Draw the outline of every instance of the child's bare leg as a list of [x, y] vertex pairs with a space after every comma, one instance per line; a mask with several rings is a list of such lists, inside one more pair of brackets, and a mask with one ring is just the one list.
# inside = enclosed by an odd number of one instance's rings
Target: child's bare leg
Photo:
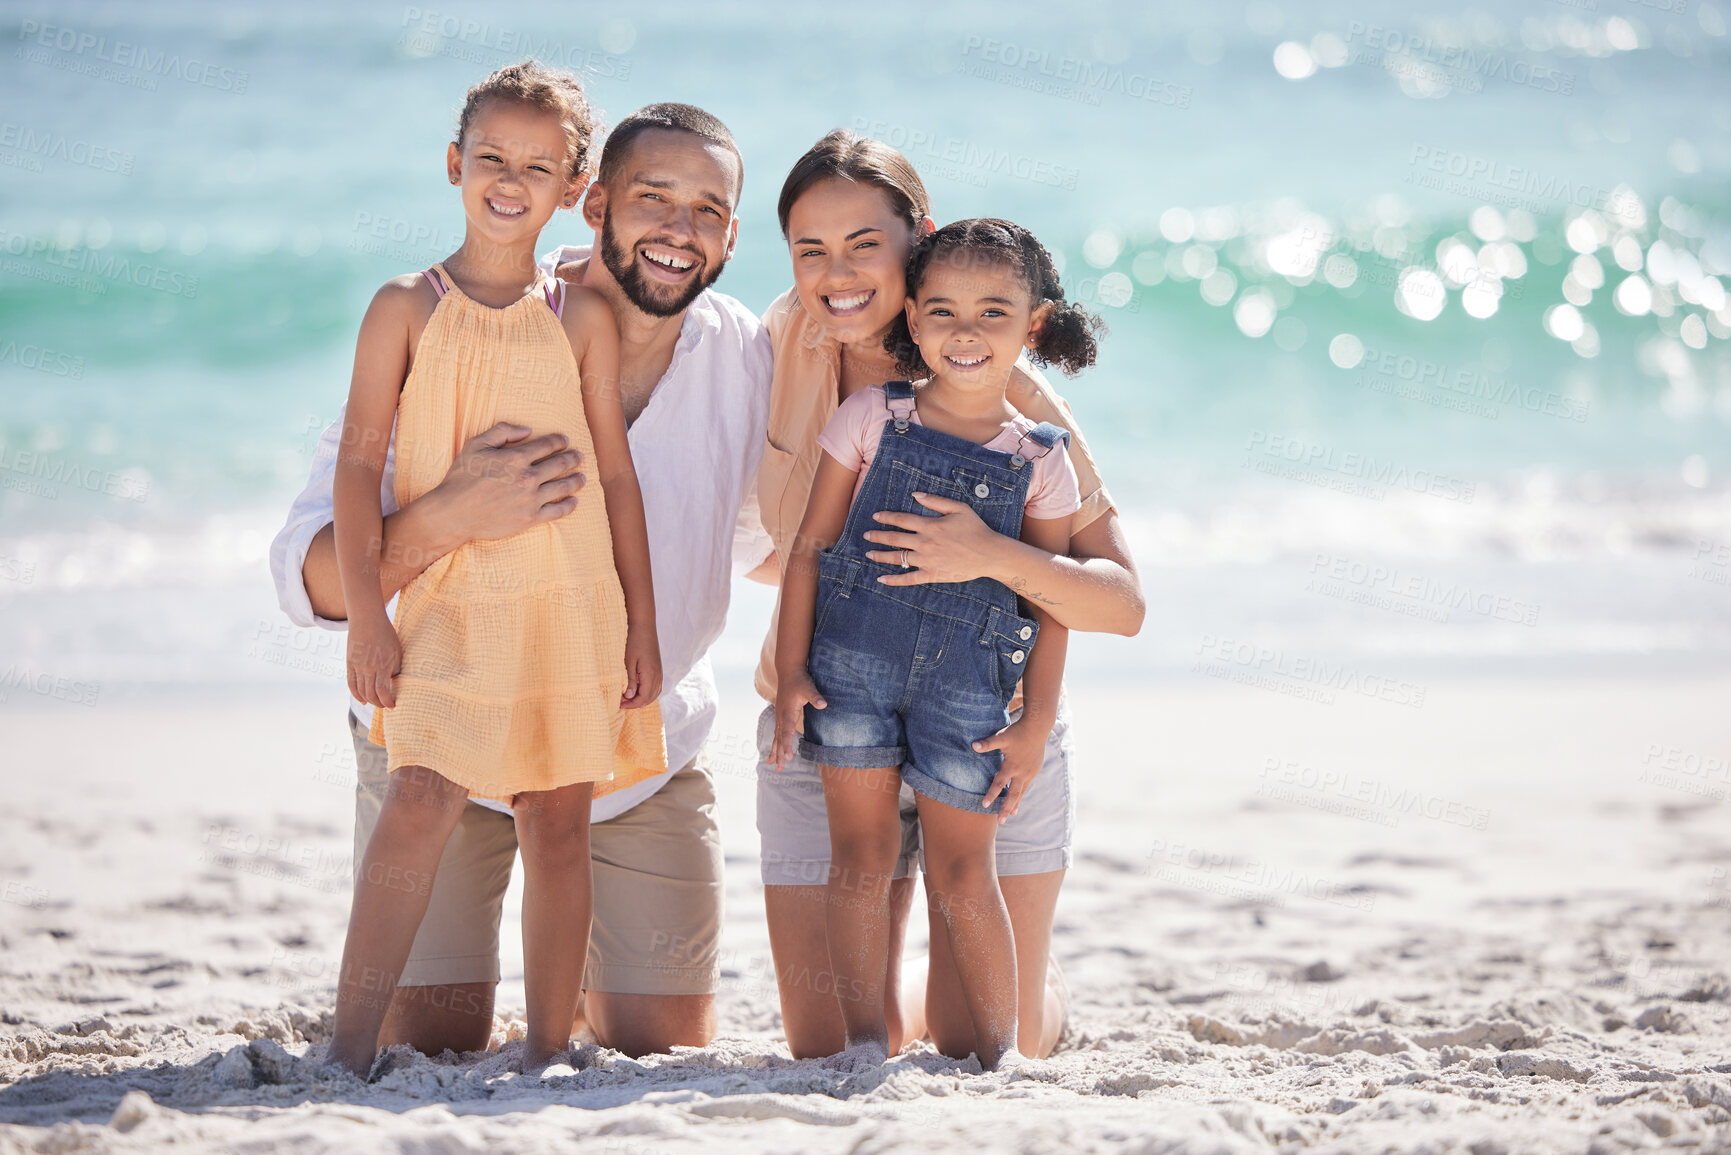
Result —
[[593, 783], [580, 783], [553, 790], [519, 793], [512, 802], [523, 865], [525, 889], [522, 912], [527, 1012], [527, 1035], [523, 1060], [524, 1071], [545, 1066], [552, 1056], [568, 1049], [584, 976], [593, 905], [589, 823]]
[[366, 850], [356, 884], [340, 972], [332, 1036], [326, 1057], [365, 1078], [376, 1056], [378, 1036], [400, 974], [429, 903], [432, 881], [442, 852], [467, 803], [467, 790], [425, 767], [403, 767], [391, 774], [387, 795]]
[[829, 955], [848, 1048], [871, 1043], [888, 1052], [888, 1032], [885, 1014], [885, 985], [889, 940], [889, 889], [901, 842], [899, 803], [900, 777], [895, 768], [860, 769], [821, 767], [832, 851], [826, 917]]
[[996, 877], [994, 842], [999, 816], [963, 811], [920, 795], [917, 799], [930, 898], [939, 911], [962, 987], [982, 1069], [991, 1070], [1017, 1045], [1017, 967], [1012, 929]]

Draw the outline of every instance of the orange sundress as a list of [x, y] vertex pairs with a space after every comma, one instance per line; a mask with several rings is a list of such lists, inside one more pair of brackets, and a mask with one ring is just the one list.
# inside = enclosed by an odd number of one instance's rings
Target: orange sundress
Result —
[[[667, 769], [660, 705], [622, 711], [627, 621], [602, 491], [592, 472], [573, 513], [504, 540], [470, 542], [435, 562], [401, 591], [394, 620], [404, 651], [394, 709], [375, 709], [372, 738], [386, 746], [389, 770], [421, 765], [466, 788], [471, 796], [508, 801], [516, 794], [594, 781], [598, 795], [634, 784]], [[595, 460], [580, 393], [578, 369], [558, 314], [563, 295], [547, 280], [509, 307], [494, 309], [472, 300], [436, 265], [425, 274], [441, 296], [419, 342], [397, 406], [394, 495], [404, 505], [438, 486], [464, 442], [502, 420], [568, 436], [586, 464]]]

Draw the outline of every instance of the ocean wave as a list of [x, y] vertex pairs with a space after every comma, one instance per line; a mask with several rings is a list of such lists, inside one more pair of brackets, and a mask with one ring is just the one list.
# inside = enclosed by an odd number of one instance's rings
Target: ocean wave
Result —
[[1699, 490], [1654, 482], [1614, 484], [1595, 477], [1564, 482], [1551, 474], [1536, 471], [1519, 483], [1480, 485], [1469, 502], [1442, 500], [1426, 493], [1385, 489], [1346, 493], [1329, 487], [1326, 473], [1292, 485], [1241, 487], [1226, 499], [1176, 506], [1127, 505], [1121, 513], [1142, 565], [1186, 567], [1233, 563], [1259, 563], [1354, 551], [1390, 557], [1445, 560], [1487, 558], [1539, 563], [1648, 555], [1716, 557], [1731, 543], [1731, 489]]

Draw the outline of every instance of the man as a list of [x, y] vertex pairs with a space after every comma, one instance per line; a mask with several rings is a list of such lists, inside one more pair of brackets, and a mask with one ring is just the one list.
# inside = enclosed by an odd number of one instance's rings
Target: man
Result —
[[[596, 903], [580, 1018], [603, 1044], [635, 1056], [712, 1039], [723, 867], [711, 781], [696, 760], [715, 718], [718, 697], [705, 651], [722, 631], [729, 595], [736, 522], [749, 512], [767, 419], [772, 352], [758, 319], [738, 301], [709, 289], [734, 251], [743, 164], [731, 134], [716, 118], [690, 105], [658, 103], [627, 116], [610, 134], [582, 210], [599, 250], [565, 246], [542, 263], [608, 297], [620, 326], [620, 391], [648, 524], [664, 682], [661, 700], [669, 758], [669, 772], [595, 800], [590, 827]], [[406, 1042], [427, 1053], [485, 1049], [491, 1032], [502, 904], [517, 844], [510, 813], [471, 802], [443, 854], [428, 907], [381, 1032], [380, 1047]], [[391, 597], [432, 562], [471, 540], [502, 538], [569, 512], [581, 497], [582, 463], [559, 434], [501, 424], [466, 443], [439, 488], [397, 511], [387, 462], [382, 587]], [[298, 625], [342, 629], [345, 615], [331, 528], [331, 482], [343, 418], [340, 414], [322, 439], [309, 482], [272, 547], [272, 565], [282, 608]], [[356, 864], [360, 862], [385, 790], [384, 750], [366, 740], [370, 709], [352, 701], [350, 723], [357, 751]]]

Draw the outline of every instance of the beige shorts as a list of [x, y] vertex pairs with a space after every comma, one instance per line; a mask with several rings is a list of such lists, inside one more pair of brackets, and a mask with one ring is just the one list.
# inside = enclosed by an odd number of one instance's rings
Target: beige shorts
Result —
[[[584, 988], [622, 994], [712, 994], [717, 989], [723, 865], [712, 781], [695, 758], [648, 798], [617, 817], [591, 826], [594, 897], [593, 921]], [[439, 861], [428, 906], [399, 983], [405, 987], [500, 981], [499, 936], [503, 903], [518, 846], [511, 816], [468, 804]], [[357, 757], [355, 868], [358, 873], [389, 782], [384, 748], [371, 742], [351, 713], [348, 717]]]

